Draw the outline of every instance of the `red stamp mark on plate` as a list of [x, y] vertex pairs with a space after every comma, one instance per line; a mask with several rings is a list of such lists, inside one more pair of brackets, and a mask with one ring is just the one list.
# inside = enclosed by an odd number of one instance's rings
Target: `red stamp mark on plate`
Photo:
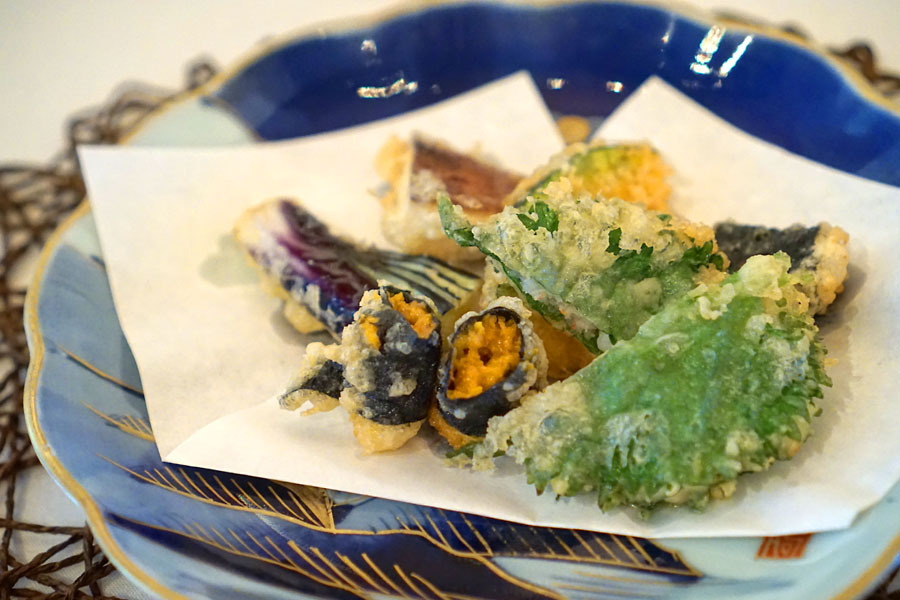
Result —
[[813, 534], [798, 534], [796, 535], [791, 535], [772, 537], [764, 537], [759, 547], [756, 558], [783, 560], [784, 559], [797, 559], [802, 557], [808, 542]]

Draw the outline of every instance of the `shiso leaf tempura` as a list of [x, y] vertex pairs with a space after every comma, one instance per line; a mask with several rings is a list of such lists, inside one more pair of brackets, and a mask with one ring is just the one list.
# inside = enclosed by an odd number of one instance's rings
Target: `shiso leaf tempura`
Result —
[[672, 300], [679, 297], [700, 283], [717, 281], [724, 276], [725, 258], [718, 253], [712, 229], [615, 198], [606, 199], [574, 191], [568, 178], [548, 183], [543, 191], [479, 224], [471, 224], [459, 209], [442, 198], [439, 208], [445, 232], [460, 245], [477, 247], [501, 269], [531, 307], [553, 324], [569, 331], [594, 353], [605, 350], [617, 341], [632, 338], [641, 324]]
[[790, 458], [809, 434], [811, 417], [818, 412], [814, 401], [822, 395], [821, 386], [831, 384], [823, 369], [824, 351], [808, 308], [808, 298], [797, 289], [795, 277], [788, 273], [790, 259], [781, 252], [775, 256], [754, 256], [736, 273], [719, 283], [703, 284], [671, 302], [643, 324], [631, 340], [619, 343], [573, 376], [523, 399], [520, 407], [490, 421], [485, 440], [474, 448], [474, 466], [490, 469], [496, 454], [505, 453], [524, 465], [529, 481], [541, 492], [547, 489], [563, 497], [592, 492], [603, 510], [630, 504], [646, 510], [665, 503], [702, 507], [711, 499], [731, 496], [739, 473], [766, 469], [774, 460]]

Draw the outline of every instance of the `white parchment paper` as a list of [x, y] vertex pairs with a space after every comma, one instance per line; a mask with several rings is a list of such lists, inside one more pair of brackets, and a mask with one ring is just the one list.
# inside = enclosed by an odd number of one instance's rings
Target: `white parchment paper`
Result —
[[600, 513], [590, 496], [557, 500], [550, 495], [537, 497], [517, 466], [502, 461], [494, 473], [478, 473], [442, 466], [442, 450], [432, 437], [422, 434], [397, 452], [365, 457], [352, 437], [345, 412], [338, 410], [305, 418], [279, 410], [272, 397], [287, 384], [310, 337], [294, 333], [279, 314], [278, 302], [264, 295], [228, 235], [242, 208], [276, 195], [295, 195], [338, 232], [383, 245], [378, 228], [379, 204], [366, 192], [378, 183], [371, 161], [386, 136], [420, 130], [465, 149], [477, 143], [512, 168], [525, 170], [540, 164], [562, 144], [528, 76], [519, 75], [422, 111], [367, 126], [290, 142], [224, 149], [81, 148], [80, 153], [120, 320], [138, 364], [160, 454], [168, 461], [437, 506], [533, 524], [561, 526], [652, 537], [772, 535], [845, 528], [859, 512], [878, 501], [900, 476], [900, 411], [895, 382], [900, 356], [893, 348], [899, 333], [900, 288], [891, 263], [900, 252], [900, 189], [850, 176], [792, 155], [734, 129], [659, 81], [650, 80], [605, 123], [600, 133], [606, 139], [648, 139], [676, 170], [672, 211], [709, 224], [726, 218], [772, 226], [828, 221], [850, 232], [851, 270], [845, 293], [820, 324], [831, 356], [840, 362], [829, 371], [835, 382], [822, 403], [823, 415], [814, 421], [814, 435], [792, 461], [776, 463], [767, 473], [742, 476], [734, 499], [713, 504], [703, 513], [665, 508], [645, 522], [626, 509]]

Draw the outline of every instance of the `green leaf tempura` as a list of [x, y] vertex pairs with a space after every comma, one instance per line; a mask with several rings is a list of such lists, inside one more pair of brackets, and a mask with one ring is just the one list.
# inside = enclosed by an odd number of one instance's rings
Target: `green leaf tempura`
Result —
[[702, 284], [668, 304], [644, 323], [630, 340], [618, 344], [573, 376], [524, 399], [520, 407], [490, 421], [486, 439], [473, 450], [475, 467], [491, 467], [495, 454], [503, 452], [525, 466], [529, 482], [540, 492], [548, 489], [562, 497], [592, 492], [603, 510], [619, 505], [633, 505], [647, 510], [661, 504], [687, 504], [700, 508], [711, 499], [731, 496], [739, 473], [766, 469], [774, 460], [790, 458], [810, 433], [810, 419], [818, 411], [813, 400], [822, 396], [821, 386], [831, 384], [823, 368], [824, 352], [808, 309], [808, 298], [796, 289], [794, 276], [788, 274], [789, 258], [783, 254], [752, 257], [740, 271], [719, 283]]
[[717, 254], [712, 229], [674, 218], [660, 219], [658, 213], [625, 201], [573, 193], [569, 180], [561, 178], [519, 206], [507, 206], [504, 211], [477, 225], [470, 224], [459, 210], [446, 201], [439, 201], [439, 211], [446, 234], [461, 245], [477, 247], [500, 267], [530, 306], [555, 325], [569, 331], [594, 353], [607, 349], [614, 341], [630, 339], [643, 322], [671, 301], [704, 281], [714, 281], [722, 277], [723, 258]]

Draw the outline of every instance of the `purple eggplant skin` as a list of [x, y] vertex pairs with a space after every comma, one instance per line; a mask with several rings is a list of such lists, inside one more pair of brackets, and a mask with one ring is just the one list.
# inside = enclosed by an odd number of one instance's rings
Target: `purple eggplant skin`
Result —
[[[279, 278], [281, 285], [295, 296], [307, 299], [303, 304], [313, 315], [322, 320], [329, 330], [337, 334], [353, 320], [353, 316], [365, 291], [377, 287], [377, 282], [357, 267], [355, 259], [360, 252], [355, 246], [333, 235], [328, 228], [310, 213], [289, 200], [279, 200], [279, 210], [289, 231], [277, 236], [277, 243], [288, 252], [291, 258], [286, 267], [282, 268]], [[266, 255], [259, 254], [255, 255], [251, 249], [251, 255], [265, 267]]]
[[[434, 327], [427, 338], [421, 338], [402, 314], [392, 307], [388, 297], [401, 293], [406, 302], [420, 301], [407, 291], [387, 286], [378, 289], [384, 306], [371, 315], [377, 318], [376, 331], [382, 347], [377, 354], [363, 359], [363, 366], [371, 372], [374, 382], [373, 389], [363, 394], [363, 404], [367, 419], [383, 425], [397, 425], [424, 420], [435, 392], [442, 343], [440, 320], [432, 313]], [[417, 381], [415, 389], [409, 395], [389, 396], [392, 383], [398, 379]]]
[[478, 321], [491, 314], [512, 320], [519, 327], [523, 318], [511, 309], [499, 306], [490, 308], [467, 319], [458, 325], [448, 341], [450, 349], [441, 368], [437, 397], [439, 411], [446, 422], [463, 434], [475, 437], [483, 437], [487, 430], [488, 421], [491, 417], [505, 414], [515, 406], [523, 391], [522, 386], [530, 387], [534, 382], [533, 376], [529, 381], [528, 367], [523, 359], [526, 346], [524, 339], [519, 352], [519, 363], [511, 373], [480, 394], [469, 398], [448, 398], [447, 394], [455, 352], [454, 344], [458, 336]]
[[257, 266], [286, 292], [290, 299], [304, 308], [338, 340], [345, 327], [351, 323], [364, 292], [377, 288], [380, 280], [421, 294], [431, 300], [441, 315], [451, 311], [481, 283], [478, 277], [428, 256], [416, 256], [374, 248], [362, 248], [342, 239], [330, 232], [327, 226], [299, 204], [289, 199], [276, 199], [248, 210], [235, 226], [235, 235]]

